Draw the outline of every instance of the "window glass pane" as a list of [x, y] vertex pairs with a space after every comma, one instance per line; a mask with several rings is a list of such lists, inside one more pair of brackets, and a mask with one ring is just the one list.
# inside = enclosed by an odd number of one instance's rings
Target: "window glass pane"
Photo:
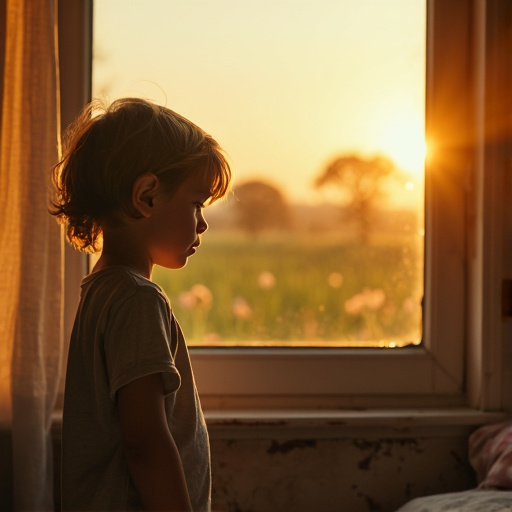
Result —
[[215, 137], [228, 152], [235, 171], [234, 192], [226, 201], [211, 206], [204, 212], [210, 227], [198, 252], [181, 271], [155, 269], [154, 278], [165, 289], [191, 343], [205, 345], [398, 346], [420, 343], [423, 284], [423, 205], [426, 0], [263, 0], [256, 2], [237, 0], [94, 0], [93, 95], [112, 100], [122, 96], [145, 96], [190, 118]]

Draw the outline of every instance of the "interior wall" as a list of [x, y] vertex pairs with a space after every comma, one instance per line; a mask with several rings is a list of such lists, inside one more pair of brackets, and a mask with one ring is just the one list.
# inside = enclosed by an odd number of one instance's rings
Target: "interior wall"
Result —
[[330, 421], [321, 426], [306, 425], [293, 427], [285, 421], [272, 424], [268, 421], [260, 423], [242, 423], [238, 421], [215, 422], [210, 419], [209, 424], [212, 454], [213, 510], [227, 512], [331, 512], [392, 512], [414, 497], [473, 489], [477, 485], [474, 472], [468, 459], [468, 437], [478, 425], [463, 422], [416, 424], [407, 421], [393, 424], [383, 421], [360, 426]]
[[380, 436], [377, 430], [368, 437], [364, 431], [359, 437], [332, 439], [299, 438], [287, 439], [212, 439], [213, 510], [227, 512], [378, 512], [392, 512], [414, 497], [475, 488], [474, 474], [467, 458], [467, 435], [431, 437], [394, 437]]

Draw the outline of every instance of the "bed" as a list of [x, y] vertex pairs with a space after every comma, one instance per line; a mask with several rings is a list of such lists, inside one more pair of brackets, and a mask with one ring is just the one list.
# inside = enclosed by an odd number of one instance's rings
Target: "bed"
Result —
[[411, 500], [396, 512], [512, 512], [512, 421], [489, 425], [487, 425], [476, 430], [469, 438], [469, 460], [476, 473], [478, 484], [477, 488], [460, 492], [456, 492], [422, 497]]

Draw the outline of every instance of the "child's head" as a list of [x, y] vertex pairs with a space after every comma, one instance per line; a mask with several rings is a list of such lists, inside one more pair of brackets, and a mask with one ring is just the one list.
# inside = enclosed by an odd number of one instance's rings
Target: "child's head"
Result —
[[96, 100], [88, 105], [65, 133], [63, 148], [63, 157], [53, 170], [53, 180], [54, 192], [51, 213], [66, 225], [68, 239], [73, 246], [81, 251], [92, 252], [99, 248], [98, 240], [106, 223], [119, 222], [123, 215], [137, 217], [138, 213], [132, 205], [132, 188], [137, 177], [145, 173], [151, 173], [157, 176], [162, 186], [171, 196], [187, 178], [196, 175], [199, 183], [204, 184], [211, 193], [210, 203], [226, 195], [231, 175], [229, 165], [217, 142], [198, 127], [183, 117], [168, 109], [138, 98], [123, 98], [106, 107]]

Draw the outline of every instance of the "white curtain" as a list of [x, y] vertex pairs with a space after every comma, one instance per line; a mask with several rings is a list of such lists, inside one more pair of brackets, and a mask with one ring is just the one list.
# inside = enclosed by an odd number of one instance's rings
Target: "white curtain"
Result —
[[4, 51], [0, 63], [1, 120], [0, 129], [0, 423], [12, 432], [13, 479], [12, 509], [22, 511], [44, 511], [53, 509], [53, 481], [51, 437], [51, 417], [57, 395], [61, 364], [62, 330], [62, 234], [54, 219], [48, 214], [47, 188], [49, 172], [58, 155], [59, 112], [57, 38], [57, 0], [0, 0], [2, 23], [0, 49]]

